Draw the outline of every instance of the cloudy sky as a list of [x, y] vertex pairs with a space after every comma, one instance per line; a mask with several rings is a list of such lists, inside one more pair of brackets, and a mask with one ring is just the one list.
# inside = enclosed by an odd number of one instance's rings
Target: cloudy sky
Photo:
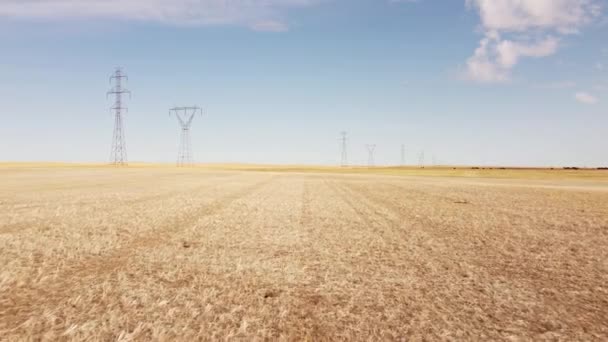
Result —
[[339, 132], [349, 131], [349, 162], [364, 164], [367, 160], [365, 144], [377, 144], [377, 164], [399, 164], [401, 144], [406, 145], [406, 162], [416, 164], [422, 150], [427, 163], [556, 166], [565, 165], [608, 166], [608, 0], [117, 0], [0, 0], [0, 97], [2, 101], [0, 132], [0, 160], [108, 161], [114, 121], [105, 94], [110, 87], [108, 79], [115, 66], [122, 66], [130, 76], [128, 86], [133, 93], [125, 120], [129, 161], [172, 162], [177, 158], [178, 122], [167, 114], [170, 106], [199, 104], [206, 114], [196, 119], [191, 132], [195, 157], [198, 162], [234, 162], [336, 164], [340, 158]]

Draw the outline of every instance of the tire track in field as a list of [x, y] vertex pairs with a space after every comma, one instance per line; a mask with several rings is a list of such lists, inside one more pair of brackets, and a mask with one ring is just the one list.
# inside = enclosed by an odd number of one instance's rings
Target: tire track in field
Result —
[[[158, 194], [143, 196], [136, 198], [115, 201], [121, 205], [119, 206], [115, 206], [108, 210], [102, 205], [89, 205], [96, 202], [78, 202], [72, 205], [88, 205], [81, 211], [79, 211], [79, 215], [83, 215], [83, 212], [90, 211], [104, 210], [109, 214], [121, 209], [121, 206], [141, 205], [159, 200], [163, 200], [176, 195], [186, 192], [196, 192], [214, 187], [215, 185], [211, 183], [203, 184], [191, 189], [187, 189], [168, 191]], [[34, 220], [22, 221], [1, 225], [0, 226], [0, 235], [24, 232], [34, 228], [39, 224], [44, 224], [45, 227], [53, 227], [54, 225], [58, 225], [62, 222], [61, 218], [52, 217], [48, 218], [43, 218], [36, 219]], [[234, 175], [226, 176], [227, 177], [234, 177]], [[30, 205], [27, 209], [31, 209]]]
[[[354, 196], [358, 196], [374, 205], [388, 210], [398, 217], [402, 217], [406, 214], [407, 219], [411, 222], [419, 224], [424, 227], [428, 227], [435, 228], [432, 230], [425, 229], [427, 235], [434, 232], [434, 236], [443, 241], [448, 237], [459, 241], [462, 237], [461, 232], [455, 231], [459, 228], [448, 223], [440, 222], [432, 217], [417, 215], [412, 212], [417, 208], [408, 208], [400, 201], [394, 201], [396, 199], [386, 198], [385, 194], [391, 190], [386, 187], [382, 189], [374, 189], [358, 184], [346, 183], [342, 183], [340, 188]], [[441, 195], [417, 189], [411, 189], [401, 186], [395, 186], [399, 192], [404, 191], [425, 197], [436, 206], [441, 206], [458, 208], [462, 205], [455, 204], [446, 197]], [[485, 211], [491, 210], [497, 212], [502, 211], [494, 204], [488, 204], [484, 203], [484, 208], [490, 208]], [[470, 219], [474, 219], [469, 212], [461, 209], [453, 211], [459, 215], [466, 214]], [[508, 215], [510, 212], [505, 209], [501, 212]], [[441, 229], [440, 235], [434, 230]], [[505, 232], [495, 232], [499, 234]], [[411, 198], [417, 196], [409, 196]]]
[[[585, 289], [564, 287], [567, 283], [541, 275], [537, 277], [525, 276], [526, 266], [515, 269], [505, 267], [499, 263], [499, 259], [483, 256], [483, 252], [500, 253], [487, 246], [470, 249], [465, 245], [453, 245], [453, 242], [468, 240], [477, 240], [485, 238], [470, 230], [465, 237], [462, 231], [458, 231], [429, 217], [414, 215], [406, 215], [407, 219], [427, 229], [416, 229], [416, 233], [432, 238], [432, 240], [452, 249], [452, 258], [456, 258], [457, 263], [450, 263], [449, 255], [438, 255], [431, 250], [424, 256], [434, 263], [447, 265], [451, 268], [450, 273], [457, 269], [457, 274], [464, 274], [474, 271], [466, 277], [477, 277], [476, 286], [486, 286], [499, 276], [508, 282], [502, 286], [507, 286], [509, 293], [518, 293], [528, 299], [527, 313], [516, 306], [519, 301], [513, 301], [507, 305], [512, 311], [512, 316], [500, 321], [493, 322], [499, 332], [504, 333], [513, 327], [507, 325], [515, 320], [527, 323], [527, 331], [519, 331], [539, 339], [543, 333], [557, 330], [556, 326], [560, 326], [576, 331], [581, 327], [596, 327], [595, 332], [607, 333], [605, 328], [599, 329], [608, 313], [607, 308], [599, 299], [587, 292], [592, 288]], [[341, 184], [344, 193], [369, 201], [373, 205], [386, 209], [401, 220], [403, 220], [405, 207], [391, 199], [381, 192], [375, 192], [367, 188], [350, 184]], [[561, 286], [561, 292], [567, 293], [574, 291], [583, 293], [577, 296], [556, 296], [549, 293], [543, 293], [543, 289], [549, 289]], [[474, 265], [474, 268], [468, 270], [457, 266]], [[441, 251], [446, 249], [442, 246], [434, 250]], [[587, 328], [584, 333], [589, 333], [591, 329]], [[385, 217], [389, 222], [395, 219]], [[508, 239], [506, 234], [501, 240]], [[394, 226], [399, 229], [397, 221]], [[555, 321], [563, 322], [556, 325]], [[509, 213], [507, 208], [504, 213]]]
[[[430, 241], [436, 245], [435, 249], [440, 250], [453, 248], [452, 242], [462, 242], [466, 240], [470, 240], [472, 244], [476, 245], [476, 249], [463, 249], [461, 245], [457, 252], [465, 252], [469, 254], [465, 255], [459, 254], [460, 258], [478, 255], [483, 246], [478, 240], [485, 237], [469, 232], [468, 236], [462, 236], [463, 232], [457, 231], [458, 227], [454, 227], [449, 224], [443, 223], [436, 220], [431, 217], [418, 215], [413, 212], [414, 209], [409, 208], [402, 203], [386, 197], [384, 192], [376, 191], [363, 186], [347, 183], [343, 183], [336, 186], [336, 189], [343, 194], [348, 202], [348, 197], [358, 197], [372, 211], [381, 216], [405, 239], [411, 238], [412, 233], [423, 238], [418, 241], [422, 244], [429, 244], [424, 241]], [[407, 230], [403, 228], [405, 223], [414, 229]], [[383, 208], [384, 214], [373, 208]], [[436, 262], [444, 262], [446, 261], [436, 257]], [[436, 196], [430, 195], [433, 199]], [[470, 262], [472, 260], [462, 260]]]
[[[315, 272], [313, 279], [307, 279], [304, 283], [293, 288], [290, 292], [291, 298], [298, 299], [299, 304], [290, 315], [296, 315], [304, 328], [307, 339], [319, 340], [327, 336], [327, 330], [326, 323], [319, 318], [317, 310], [317, 306], [323, 304], [323, 297], [317, 293], [311, 284], [318, 283], [322, 276], [319, 271], [318, 265], [310, 261], [319, 259], [317, 251], [314, 246], [317, 241], [314, 239], [315, 231], [318, 227], [313, 227], [313, 212], [311, 207], [313, 199], [311, 192], [311, 187], [310, 180], [307, 178], [303, 185], [301, 197], [301, 207], [299, 223], [299, 228], [305, 232], [306, 236], [305, 245], [293, 253], [302, 253], [305, 257], [297, 259], [299, 264], [310, 272]], [[276, 331], [280, 331], [280, 327], [274, 327]]]
[[73, 288], [78, 288], [92, 282], [92, 278], [110, 273], [124, 265], [139, 251], [150, 248], [167, 241], [174, 235], [198, 222], [202, 218], [219, 212], [237, 200], [259, 190], [275, 180], [277, 175], [265, 180], [246, 187], [242, 190], [228, 195], [172, 219], [157, 229], [143, 233], [106, 256], [89, 257], [56, 277], [57, 281], [49, 284], [39, 284], [35, 287], [27, 288], [14, 287], [0, 296], [0, 307], [5, 309], [0, 312], [0, 332], [4, 329], [14, 329], [27, 322], [31, 312], [38, 310], [40, 305], [43, 304], [48, 307], [55, 307], [70, 297]]
[[[389, 191], [396, 188], [402, 191], [407, 192], [410, 197], [413, 195], [423, 196], [427, 198], [432, 198], [434, 203], [441, 203], [452, 206], [466, 204], [477, 205], [482, 204], [485, 212], [489, 211], [525, 221], [529, 221], [530, 217], [530, 213], [524, 213], [523, 210], [533, 210], [538, 211], [539, 205], [528, 205], [523, 208], [521, 202], [526, 202], [527, 199], [537, 198], [539, 197], [530, 193], [526, 193], [526, 200], [522, 201], [521, 196], [517, 197], [518, 205], [514, 206], [505, 205], [505, 201], [509, 200], [515, 201], [513, 194], [509, 193], [508, 197], [494, 188], [491, 191], [501, 196], [499, 201], [492, 201], [487, 198], [477, 199], [478, 194], [472, 191], [468, 188], [456, 188], [462, 195], [457, 196], [453, 194], [445, 195], [406, 186], [402, 184], [389, 183], [379, 185], [384, 189], [376, 189]], [[551, 215], [548, 212], [547, 216], [535, 216], [535, 219], [555, 229], [570, 230], [572, 222], [556, 222], [547, 218]], [[584, 208], [586, 215], [595, 215], [597, 216], [608, 215], [608, 211], [597, 208], [589, 208], [585, 206]], [[575, 215], [579, 213], [580, 208], [562, 208], [559, 210], [571, 210], [571, 215]], [[351, 183], [350, 187], [363, 189], [366, 187], [359, 185], [355, 185]], [[564, 190], [558, 189], [548, 189], [551, 193]], [[602, 227], [595, 227], [599, 234], [602, 234]], [[461, 183], [455, 183], [460, 187]], [[473, 186], [480, 185], [472, 183]], [[364, 191], [370, 191], [368, 188]], [[542, 215], [547, 212], [541, 212]], [[466, 203], [462, 203], [463, 199]], [[528, 191], [531, 189], [524, 189]], [[466, 211], [460, 211], [467, 213]]]
[[[374, 190], [362, 185], [348, 183], [343, 186], [352, 192], [357, 193], [381, 207], [388, 209], [400, 218], [405, 214], [410, 221], [419, 223], [425, 227], [434, 228], [425, 230], [438, 240], [442, 240], [448, 243], [460, 242], [462, 251], [467, 250], [472, 253], [477, 265], [484, 267], [494, 274], [501, 274], [509, 269], [511, 273], [510, 277], [531, 280], [530, 273], [526, 276], [521, 267], [512, 265], [507, 265], [492, 268], [487, 258], [479, 258], [479, 253], [483, 251], [490, 251], [495, 258], [490, 260], [496, 261], [508, 259], [510, 254], [501, 247], [516, 234], [516, 240], [512, 243], [528, 243], [542, 239], [534, 230], [527, 229], [505, 230], [501, 225], [485, 227], [483, 231], [463, 227], [462, 220], [458, 222], [452, 219], [445, 212], [435, 217], [416, 215], [407, 215], [408, 208], [399, 201], [402, 197], [387, 198], [387, 192]], [[497, 204], [484, 202], [483, 209], [475, 206], [453, 211], [462, 219], [468, 220], [473, 223], [480, 218], [479, 211], [483, 211], [485, 216], [490, 212], [509, 218], [509, 224], [516, 226], [530, 224], [542, 224], [545, 231], [557, 229], [564, 234], [575, 234], [576, 230], [571, 227], [572, 222], [568, 222], [558, 225], [544, 217], [530, 217], [530, 213], [525, 213], [518, 209]], [[556, 280], [549, 278], [543, 267], [537, 268], [535, 281], [544, 280], [548, 285]], [[438, 203], [445, 198], [435, 194], [423, 193], [428, 197], [436, 199]], [[448, 223], [440, 220], [441, 216], [447, 217]], [[545, 237], [550, 238], [551, 231], [545, 233]], [[465, 229], [467, 233], [466, 240], [462, 235]], [[595, 231], [602, 228], [586, 227]], [[603, 238], [602, 234], [598, 234], [596, 238]], [[399, 186], [400, 191], [408, 189]], [[477, 209], [478, 214], [470, 212]], [[533, 252], [525, 248], [526, 252]], [[516, 224], [512, 221], [516, 219]], [[528, 272], [532, 270], [528, 267]]]
[[301, 196], [301, 203], [302, 201], [300, 216], [300, 221], [299, 219], [300, 227], [303, 228], [308, 229], [310, 226], [312, 213], [311, 212], [310, 204], [311, 200], [310, 190], [310, 186], [308, 182], [303, 183], [303, 188]]
[[[396, 222], [387, 217], [375, 209], [370, 203], [366, 203], [366, 196], [361, 194], [355, 193], [351, 191], [342, 184], [334, 182], [330, 182], [324, 181], [356, 215], [362, 221], [366, 224], [369, 229], [373, 229], [394, 248], [398, 248], [397, 242], [392, 239], [385, 230], [387, 228], [394, 232], [398, 232], [398, 235], [406, 241], [412, 239], [412, 236], [402, 228], [403, 222]], [[411, 266], [415, 268], [419, 274], [424, 274], [428, 272], [428, 267], [418, 262], [412, 262]], [[409, 253], [425, 253], [425, 251], [420, 251], [418, 245], [410, 245]], [[377, 218], [381, 219], [384, 222], [380, 222], [370, 219], [370, 213]], [[353, 198], [358, 198], [358, 201], [354, 201]], [[411, 261], [417, 261], [412, 258]], [[360, 208], [364, 205], [364, 209]]]
[[[460, 330], [461, 325], [453, 329], [454, 321], [448, 318], [446, 307], [458, 305], [450, 301], [449, 289], [445, 288], [446, 279], [454, 278], [454, 271], [444, 272], [445, 265], [437, 262], [451, 262], [442, 259], [425, 246], [424, 235], [419, 233], [417, 227], [406, 227], [404, 222], [388, 217], [385, 212], [369, 202], [365, 196], [350, 191], [339, 181], [326, 182], [328, 186], [346, 206], [362, 222], [361, 226], [371, 235], [384, 242], [379, 244], [374, 253], [365, 254], [362, 259], [354, 262], [368, 269], [368, 286], [376, 289], [387, 302], [394, 306], [402, 307], [404, 311], [392, 311], [392, 317], [398, 316], [399, 326], [393, 321], [390, 327], [391, 339], [403, 340], [418, 339], [422, 336], [431, 340], [437, 340], [455, 338], [445, 332]], [[444, 271], [441, 277], [437, 276], [438, 269]], [[392, 306], [384, 309], [391, 313]], [[393, 280], [386, 281], [385, 275]]]
[[[109, 178], [107, 182], [96, 182], [92, 183], [84, 179], [80, 182], [76, 184], [73, 183], [68, 185], [53, 183], [38, 186], [37, 188], [29, 188], [17, 187], [20, 192], [34, 192], [38, 193], [55, 191], [60, 190], [79, 190], [93, 188], [97, 189], [102, 188], [114, 187], [119, 186], [119, 187], [141, 183], [143, 179], [131, 180], [127, 180], [130, 178], [122, 179], [117, 179]], [[152, 177], [148, 176], [152, 180], [156, 180], [159, 178], [164, 178], [174, 176], [174, 173], [169, 175], [160, 175]], [[9, 189], [16, 186], [12, 185]]]
[[[47, 218], [43, 217], [38, 219], [11, 223], [0, 226], [0, 235], [25, 232], [36, 227], [41, 224], [50, 229], [54, 226], [63, 223], [61, 218], [53, 217]], [[144, 196], [137, 199], [118, 201], [121, 205], [135, 205], [144, 204], [158, 200], [163, 200], [178, 194], [183, 191], [172, 191], [161, 194]], [[111, 214], [116, 211], [122, 209], [120, 206], [115, 206], [110, 209], [105, 209], [103, 205], [94, 205], [78, 211], [80, 216], [87, 212], [101, 210]], [[199, 191], [203, 189], [212, 187], [213, 185], [198, 186], [194, 191]]]
[[[178, 180], [181, 175], [191, 176], [191, 174], [170, 174], [168, 175], [160, 175], [144, 181], [141, 178], [136, 180], [129, 180], [122, 182], [117, 181], [109, 182], [87, 183], [83, 183], [77, 186], [64, 186], [58, 185], [57, 187], [31, 190], [39, 193], [42, 191], [59, 191], [58, 194], [64, 193], [61, 191], [70, 191], [91, 188], [100, 189], [98, 188], [109, 189], [115, 187], [119, 189], [127, 188], [132, 185], [140, 184], [144, 185], [148, 182], [153, 182], [158, 185], [159, 179], [170, 178], [174, 177]], [[10, 205], [19, 205], [23, 203], [23, 200], [11, 201], [3, 200], [0, 196], [0, 208], [9, 206]], [[212, 174], [207, 180], [214, 180], [234, 177], [238, 174], [219, 174], [221, 175]], [[16, 210], [25, 210], [44, 206], [36, 202], [36, 204], [31, 204], [25, 207], [17, 208]], [[131, 201], [135, 202], [139, 199], [133, 199], [124, 201], [128, 205]], [[87, 204], [92, 202], [90, 201], [86, 202], [79, 202], [73, 204]], [[182, 191], [171, 191], [167, 193], [178, 193]], [[1, 192], [5, 189], [0, 189]], [[10, 208], [14, 210], [15, 208]]]
[[[366, 217], [366, 211], [383, 220], [392, 233], [396, 233], [401, 238], [405, 241], [411, 241], [415, 245], [409, 244], [409, 247], [422, 254], [426, 254], [424, 259], [433, 263], [448, 264], [454, 264], [449, 260], [445, 260], [442, 255], [436, 256], [432, 249], [439, 250], [449, 250], [449, 244], [445, 241], [445, 236], [451, 236], [452, 240], [456, 238], [461, 239], [462, 235], [454, 233], [448, 233], [445, 229], [441, 229], [441, 234], [438, 234], [432, 230], [441, 226], [441, 223], [435, 221], [430, 218], [417, 215], [405, 215], [404, 211], [405, 207], [389, 199], [384, 198], [382, 194], [363, 187], [359, 187], [348, 183], [333, 183], [333, 188], [342, 198], [367, 224], [378, 226], [378, 223], [370, 220]], [[430, 250], [428, 245], [430, 242], [437, 246]], [[384, 233], [384, 229], [379, 228], [378, 233]], [[358, 201], [350, 200], [357, 197]], [[364, 210], [359, 209], [364, 206]]]
[[[547, 325], [546, 317], [559, 317], [555, 307], [548, 308], [544, 299], [539, 299], [535, 288], [512, 282], [495, 283], [496, 275], [490, 269], [471, 263], [470, 253], [477, 254], [476, 250], [467, 251], [450, 243], [444, 236], [452, 234], [441, 228], [441, 224], [430, 219], [411, 215], [404, 216], [404, 207], [372, 190], [353, 187], [349, 184], [336, 184], [334, 189], [363, 216], [367, 210], [386, 222], [388, 230], [378, 229], [379, 233], [391, 239], [390, 233], [395, 233], [396, 237], [410, 242], [402, 243], [407, 249], [405, 256], [424, 282], [427, 291], [450, 307], [449, 312], [455, 315], [456, 329], [463, 329], [467, 324], [475, 326], [475, 330], [491, 331], [493, 338], [505, 338], [515, 332], [538, 338], [545, 328], [537, 328]], [[468, 322], [458, 308], [468, 307], [469, 314], [477, 316]], [[513, 303], [527, 303], [527, 312], [518, 307]], [[436, 315], [445, 315], [446, 307], [436, 309]], [[454, 233], [451, 239], [466, 239], [464, 235]], [[482, 311], [471, 307], [474, 302]], [[364, 211], [356, 208], [363, 205]], [[358, 198], [356, 202], [350, 198]], [[534, 330], [529, 325], [535, 326]]]
[[[423, 336], [438, 338], [444, 337], [441, 332], [465, 330], [489, 331], [493, 339], [505, 339], [504, 333], [513, 326], [500, 327], [501, 323], [494, 309], [504, 303], [497, 302], [490, 294], [478, 292], [473, 279], [469, 278], [468, 271], [459, 260], [455, 260], [453, 255], [444, 253], [448, 248], [435, 240], [418, 224], [409, 224], [398, 214], [399, 220], [386, 213], [386, 203], [379, 203], [371, 199], [372, 195], [367, 192], [356, 192], [343, 183], [331, 183], [331, 187], [354, 212], [372, 229], [384, 238], [394, 250], [393, 258], [398, 256], [401, 260], [405, 260], [418, 277], [417, 288], [422, 289], [420, 294], [412, 304], [421, 312], [426, 312], [426, 316], [417, 314], [407, 323], [410, 327], [408, 333], [415, 332], [426, 325], [428, 319], [434, 320], [433, 331], [426, 330]], [[490, 279], [488, 275], [482, 272], [475, 275], [475, 279]], [[382, 222], [370, 219], [369, 216], [380, 218]], [[467, 299], [462, 297], [466, 293], [471, 297]], [[475, 337], [468, 335], [467, 340]], [[477, 304], [478, 308], [470, 307]], [[466, 307], [468, 312], [464, 313]]]

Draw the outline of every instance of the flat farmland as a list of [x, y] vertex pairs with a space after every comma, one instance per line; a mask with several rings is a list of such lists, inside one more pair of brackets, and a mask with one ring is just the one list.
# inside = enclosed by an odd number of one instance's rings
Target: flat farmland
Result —
[[608, 172], [581, 171], [582, 178], [564, 171], [520, 173], [457, 176], [453, 171], [432, 171], [429, 177], [421, 170], [405, 174], [368, 171], [345, 173], [339, 170], [204, 168], [136, 167], [121, 169], [94, 166], [30, 165], [0, 165], [0, 340], [142, 340], [458, 340], [608, 340]]

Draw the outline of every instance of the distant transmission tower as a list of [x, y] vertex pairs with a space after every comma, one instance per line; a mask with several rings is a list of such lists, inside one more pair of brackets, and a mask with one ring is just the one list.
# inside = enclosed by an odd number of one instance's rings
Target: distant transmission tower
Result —
[[374, 157], [376, 146], [375, 144], [371, 145], [366, 145], [366, 147], [368, 151], [368, 167], [370, 167], [370, 168], [375, 166], [375, 161]]
[[111, 109], [115, 114], [115, 122], [110, 160], [113, 165], [119, 166], [123, 166], [127, 165], [127, 156], [123, 117], [123, 111], [129, 110], [125, 107], [123, 107], [122, 98], [123, 94], [127, 94], [131, 95], [130, 91], [122, 87], [122, 80], [124, 79], [128, 80], [127, 74], [126, 76], [120, 67], [118, 67], [110, 78], [110, 83], [115, 82], [113, 88], [107, 92], [107, 98], [110, 94], [115, 96], [115, 101], [113, 106]]
[[341, 149], [342, 149], [341, 154], [341, 167], [347, 167], [348, 165], [347, 146], [348, 136], [347, 138], [348, 133], [346, 131], [342, 131], [344, 132], [341, 132], [341, 137], [340, 139], [342, 144]]
[[196, 106], [190, 107], [177, 107], [170, 109], [170, 115], [174, 112], [180, 124], [181, 129], [180, 142], [178, 154], [177, 165], [180, 167], [189, 166], [193, 165], [192, 156], [190, 134], [190, 128], [195, 115], [200, 112], [202, 117], [202, 109]]
[[405, 156], [406, 152], [405, 145], [402, 144], [401, 147], [401, 166], [405, 166], [406, 164], [406, 160]]
[[425, 164], [425, 152], [423, 151], [421, 151], [419, 155], [419, 166], [423, 168], [424, 168]]

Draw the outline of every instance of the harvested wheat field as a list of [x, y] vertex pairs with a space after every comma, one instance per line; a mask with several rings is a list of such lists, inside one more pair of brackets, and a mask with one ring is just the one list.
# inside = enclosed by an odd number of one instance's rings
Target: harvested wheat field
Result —
[[48, 166], [0, 166], [0, 340], [19, 340], [225, 340], [608, 340], [608, 174], [583, 179], [551, 177], [543, 181], [520, 178], [435, 177], [362, 174], [222, 170], [218, 168], [133, 167], [127, 168]]

